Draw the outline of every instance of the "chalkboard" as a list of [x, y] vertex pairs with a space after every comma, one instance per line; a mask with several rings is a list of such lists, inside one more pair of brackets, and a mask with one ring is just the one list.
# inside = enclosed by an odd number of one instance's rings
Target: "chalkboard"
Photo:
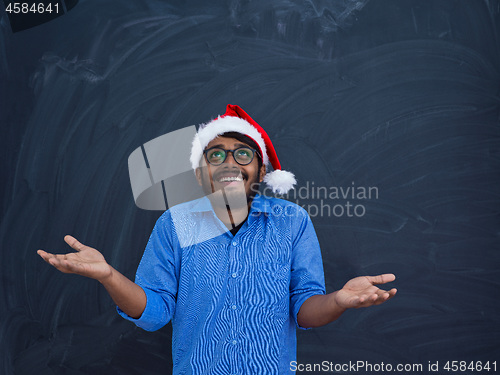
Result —
[[[171, 374], [171, 326], [149, 334], [121, 318], [103, 287], [97, 281], [60, 273], [35, 254], [39, 248], [61, 253], [69, 251], [62, 238], [67, 233], [100, 250], [114, 267], [132, 279], [152, 228], [161, 211], [139, 209], [135, 204], [128, 173], [128, 156], [140, 146], [164, 134], [208, 121], [225, 111], [226, 103], [238, 104], [266, 129], [274, 144], [283, 167], [295, 173], [299, 184], [286, 198], [304, 207], [312, 218], [322, 249], [327, 291], [333, 292], [354, 276], [393, 272], [398, 279], [389, 286], [399, 288], [395, 298], [380, 306], [346, 312], [338, 321], [321, 328], [298, 332], [298, 364], [328, 364], [328, 371], [350, 373], [354, 368], [338, 366], [359, 363], [358, 373], [389, 373], [387, 366], [406, 365], [400, 373], [418, 374], [446, 373], [446, 365], [457, 373], [493, 373], [500, 364], [499, 292], [500, 288], [499, 198], [500, 168], [500, 2], [495, 0], [383, 0], [237, 1], [84, 0], [59, 2], [64, 13], [47, 21], [35, 17], [21, 24], [0, 5], [0, 164], [2, 179], [0, 186], [0, 374], [17, 374]], [[318, 366], [309, 373], [326, 373]]]

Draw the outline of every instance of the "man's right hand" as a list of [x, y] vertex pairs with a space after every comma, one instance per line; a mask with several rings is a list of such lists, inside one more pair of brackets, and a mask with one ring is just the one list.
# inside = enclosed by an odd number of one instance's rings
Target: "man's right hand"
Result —
[[71, 236], [68, 235], [63, 238], [67, 244], [73, 248], [77, 252], [65, 254], [51, 254], [39, 249], [37, 253], [46, 261], [60, 271], [66, 273], [73, 273], [95, 279], [101, 282], [110, 277], [112, 273], [112, 268], [106, 261], [103, 255], [97, 250], [81, 243], [78, 240]]
[[73, 248], [77, 252], [65, 254], [51, 254], [39, 249], [37, 253], [46, 261], [60, 271], [66, 273], [73, 273], [95, 279], [103, 284], [113, 300], [125, 313], [134, 318], [139, 318], [142, 314], [146, 306], [147, 300], [146, 294], [142, 288], [117, 271], [107, 263], [104, 257], [98, 250], [82, 244], [72, 236], [68, 235], [64, 237], [65, 242]]

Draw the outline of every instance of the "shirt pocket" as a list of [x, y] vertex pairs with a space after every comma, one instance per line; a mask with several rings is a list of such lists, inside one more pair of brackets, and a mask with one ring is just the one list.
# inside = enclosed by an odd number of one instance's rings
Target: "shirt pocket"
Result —
[[289, 298], [289, 292], [290, 272], [288, 264], [273, 262], [255, 262], [249, 269], [249, 284], [247, 302], [252, 306], [256, 308], [263, 309], [278, 315], [288, 314]]

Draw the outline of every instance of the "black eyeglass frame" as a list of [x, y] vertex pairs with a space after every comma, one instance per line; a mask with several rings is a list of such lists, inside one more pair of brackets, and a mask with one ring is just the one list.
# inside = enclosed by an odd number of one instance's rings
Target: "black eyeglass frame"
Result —
[[[260, 154], [258, 150], [250, 147], [248, 146], [242, 146], [232, 150], [223, 148], [221, 147], [215, 146], [210, 148], [203, 151], [206, 161], [211, 165], [215, 166], [219, 166], [223, 164], [226, 160], [228, 156], [228, 155], [230, 151], [233, 157], [233, 158], [237, 164], [244, 166], [249, 165], [254, 159], [256, 153], [260, 158]], [[218, 149], [224, 151], [225, 153], [224, 159], [219, 164], [215, 164], [209, 161], [207, 154], [210, 150], [214, 150], [212, 149]], [[252, 156], [249, 162], [245, 164], [240, 163], [237, 159], [236, 161], [235, 152], [241, 149], [245, 149], [253, 151], [252, 152]]]

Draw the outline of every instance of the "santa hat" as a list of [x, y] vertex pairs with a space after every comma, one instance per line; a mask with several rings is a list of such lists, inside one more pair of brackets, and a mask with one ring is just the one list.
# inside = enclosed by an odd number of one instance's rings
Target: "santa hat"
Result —
[[266, 174], [264, 178], [264, 182], [271, 187], [274, 193], [283, 194], [287, 193], [297, 183], [292, 172], [282, 170], [275, 150], [269, 137], [262, 127], [258, 124], [242, 109], [238, 105], [227, 104], [226, 113], [207, 123], [201, 125], [193, 140], [190, 159], [193, 170], [198, 168], [205, 147], [216, 137], [228, 132], [236, 132], [244, 135], [250, 138], [258, 145], [259, 151], [267, 170], [270, 164], [274, 170]]

